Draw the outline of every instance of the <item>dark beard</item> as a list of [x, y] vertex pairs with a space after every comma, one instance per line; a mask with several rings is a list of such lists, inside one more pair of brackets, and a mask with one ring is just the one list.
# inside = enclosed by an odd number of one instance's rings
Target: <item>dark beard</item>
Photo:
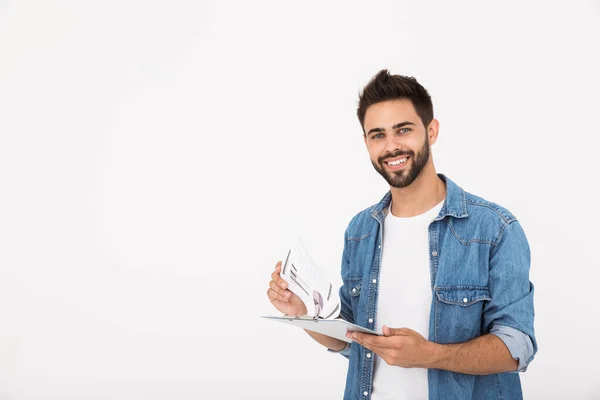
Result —
[[[415, 156], [413, 151], [399, 151], [380, 157], [375, 164], [372, 160], [372, 164], [376, 171], [387, 181], [390, 186], [397, 188], [401, 188], [409, 186], [419, 175], [428, 161], [430, 154], [430, 149], [427, 135], [426, 135], [424, 144]], [[409, 156], [412, 160], [411, 166], [401, 170], [393, 172], [387, 171], [383, 165], [383, 161], [399, 156]]]

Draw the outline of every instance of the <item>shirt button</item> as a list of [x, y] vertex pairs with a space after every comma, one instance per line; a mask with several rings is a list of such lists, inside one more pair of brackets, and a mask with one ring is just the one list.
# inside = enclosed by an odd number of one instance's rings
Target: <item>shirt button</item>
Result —
[[463, 302], [466, 303], [468, 302], [468, 299], [467, 298], [463, 298]]
[[356, 292], [356, 288], [354, 288], [353, 287], [352, 292]]
[[378, 281], [375, 279], [373, 279], [372, 282], [374, 284]]
[[371, 353], [367, 353], [366, 356], [367, 358], [371, 358]]
[[364, 396], [368, 396], [368, 392], [366, 391], [364, 392], [363, 393]]
[[433, 251], [432, 254], [432, 256], [436, 257], [438, 255], [437, 251]]
[[371, 323], [373, 323], [373, 319], [371, 318], [369, 318], [368, 322]]
[[381, 245], [378, 245], [378, 248], [381, 249]]

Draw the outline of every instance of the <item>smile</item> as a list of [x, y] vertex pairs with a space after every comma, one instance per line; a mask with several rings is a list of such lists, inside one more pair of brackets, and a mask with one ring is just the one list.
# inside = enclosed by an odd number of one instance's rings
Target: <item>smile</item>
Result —
[[405, 163], [407, 160], [407, 158], [403, 158], [403, 159], [393, 161], [389, 161], [388, 164], [393, 166], [397, 166], [397, 165]]
[[409, 156], [403, 156], [405, 157], [391, 159], [383, 162], [388, 166], [389, 169], [394, 170], [403, 168], [406, 164], [409, 158]]

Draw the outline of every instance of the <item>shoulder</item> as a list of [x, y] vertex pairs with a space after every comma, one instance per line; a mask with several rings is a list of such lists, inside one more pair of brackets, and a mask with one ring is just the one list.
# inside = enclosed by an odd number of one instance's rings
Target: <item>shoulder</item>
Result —
[[488, 200], [481, 197], [465, 191], [465, 199], [469, 216], [479, 219], [493, 220], [503, 226], [510, 224], [512, 222], [517, 220], [513, 213], [506, 208], [494, 202]]
[[376, 204], [368, 207], [362, 210], [353, 216], [348, 225], [346, 230], [346, 234], [347, 238], [353, 238], [360, 237], [364, 234], [370, 232], [371, 228], [374, 223], [377, 223], [375, 219], [373, 218], [372, 213], [375, 208]]
[[467, 245], [474, 243], [482, 243], [497, 246], [505, 235], [509, 226], [513, 226], [515, 231], [520, 229], [519, 224], [515, 215], [505, 207], [494, 202], [466, 191], [465, 190], [463, 199], [466, 213], [463, 217], [457, 218], [450, 216], [443, 220], [453, 234], [462, 244]]

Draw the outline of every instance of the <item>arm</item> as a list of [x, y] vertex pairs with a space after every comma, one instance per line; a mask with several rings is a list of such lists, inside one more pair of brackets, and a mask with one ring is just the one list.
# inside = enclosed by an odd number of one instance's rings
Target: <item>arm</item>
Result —
[[439, 369], [466, 374], [481, 375], [515, 371], [518, 364], [512, 357], [508, 349], [502, 340], [496, 336], [490, 334], [481, 336], [467, 342], [454, 344], [438, 344], [427, 340], [417, 332], [407, 328], [390, 328], [384, 325], [383, 330], [384, 336], [378, 336], [360, 333], [349, 333], [348, 337], [376, 353], [388, 364], [408, 368], [424, 368]]
[[305, 332], [310, 336], [317, 342], [327, 348], [335, 352], [340, 352], [347, 348], [348, 343], [344, 341], [331, 337], [318, 333], [310, 331], [305, 329]]
[[440, 369], [467, 374], [482, 375], [516, 371], [518, 366], [518, 361], [513, 358], [507, 347], [501, 339], [494, 335], [488, 334], [479, 337], [464, 343], [442, 345], [431, 342], [430, 361], [422, 367]]
[[529, 282], [530, 250], [524, 231], [517, 220], [512, 220], [502, 229], [490, 253], [489, 268], [489, 286], [492, 300], [487, 303], [483, 310], [484, 330], [487, 334], [464, 343], [440, 345], [434, 344], [429, 368], [435, 368], [471, 374], [489, 374], [505, 372], [525, 371], [528, 364], [537, 350], [533, 328], [534, 311], [533, 302], [533, 285]]
[[483, 311], [483, 332], [495, 335], [503, 341], [514, 359], [518, 359], [518, 373], [526, 370], [529, 363], [537, 352], [537, 344], [534, 332], [534, 285], [529, 281], [530, 258], [530, 250], [528, 242], [520, 223], [516, 220], [512, 220], [503, 228], [490, 253], [488, 284], [492, 300], [485, 303]]

